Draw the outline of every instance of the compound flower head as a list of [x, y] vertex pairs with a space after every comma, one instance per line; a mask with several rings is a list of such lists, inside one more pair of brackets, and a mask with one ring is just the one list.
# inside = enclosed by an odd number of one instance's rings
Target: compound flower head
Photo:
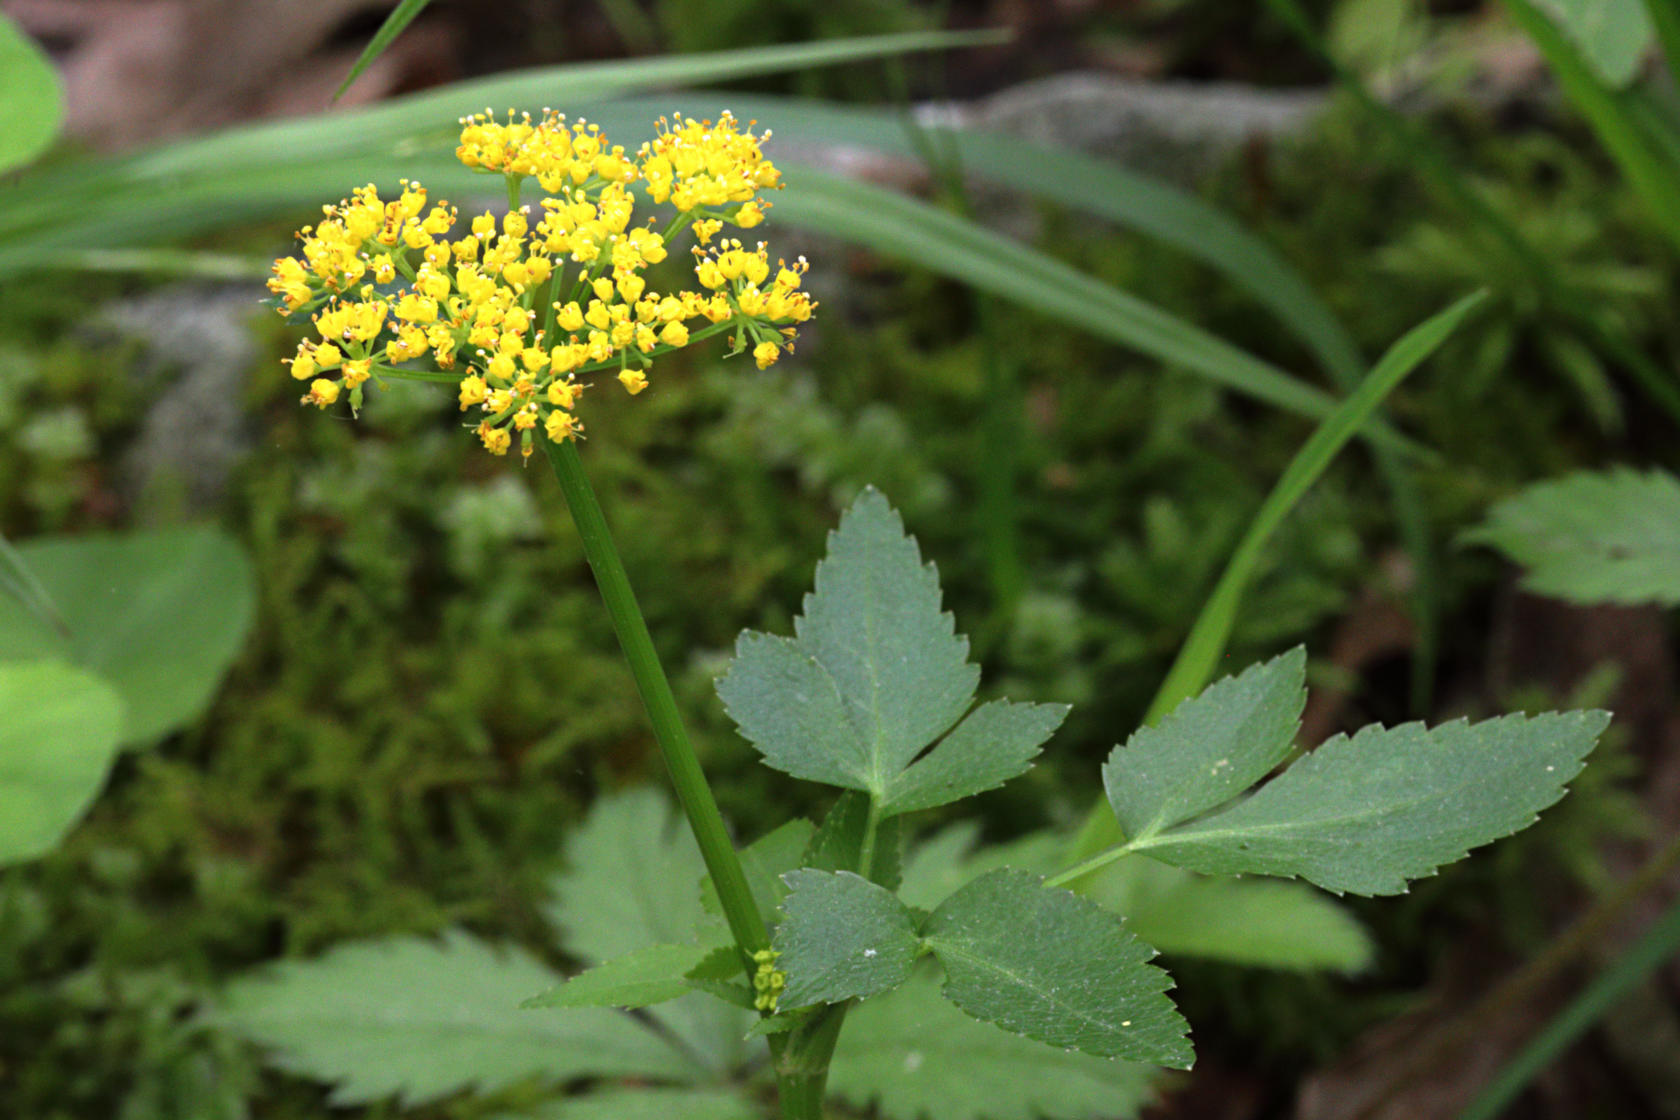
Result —
[[[395, 378], [454, 381], [460, 408], [479, 414], [473, 429], [488, 451], [504, 455], [516, 440], [528, 457], [538, 430], [554, 441], [578, 437], [583, 428], [575, 413], [591, 373], [607, 370], [631, 396], [648, 389], [651, 359], [711, 335], [731, 333], [733, 353], [749, 351], [760, 369], [776, 361], [817, 306], [801, 288], [806, 262], [771, 264], [766, 246], [717, 237], [727, 224], [743, 229], [760, 225], [770, 205], [759, 192], [780, 187], [780, 173], [761, 151], [769, 133], [757, 134], [725, 112], [716, 123], [681, 117], [658, 121], [656, 137], [630, 156], [592, 124], [546, 110], [542, 115], [486, 112], [462, 119], [457, 156], [468, 168], [503, 176], [512, 205], [505, 214], [482, 212], [465, 221], [447, 201], [429, 205], [425, 187], [404, 179], [395, 198], [386, 200], [371, 183], [325, 209], [321, 222], [300, 231], [300, 255], [276, 260], [268, 285], [282, 314], [309, 317], [316, 330], [290, 361], [292, 377], [309, 384], [303, 402], [325, 409], [346, 396], [353, 411], [362, 406], [364, 382]], [[693, 227], [696, 289], [655, 290], [645, 271], [667, 259], [673, 238]], [[646, 197], [677, 211], [662, 227], [636, 215], [638, 182]], [[521, 185], [532, 178], [545, 194], [535, 205], [517, 206]], [[396, 368], [421, 361], [431, 369]]]

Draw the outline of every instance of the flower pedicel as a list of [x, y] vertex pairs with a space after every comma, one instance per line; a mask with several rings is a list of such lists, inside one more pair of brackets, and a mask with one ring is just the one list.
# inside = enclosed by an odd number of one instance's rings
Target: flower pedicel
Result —
[[[463, 119], [457, 156], [467, 167], [506, 177], [510, 207], [502, 217], [479, 213], [459, 232], [459, 211], [443, 200], [429, 206], [425, 187], [404, 179], [399, 196], [385, 202], [372, 184], [324, 210], [324, 220], [299, 232], [301, 256], [276, 260], [269, 283], [283, 315], [310, 315], [320, 337], [305, 340], [289, 363], [293, 377], [310, 385], [302, 401], [325, 408], [347, 395], [352, 411], [361, 407], [364, 383], [384, 377], [457, 383], [461, 410], [478, 409], [477, 435], [491, 453], [506, 454], [516, 437], [528, 458], [536, 427], [558, 442], [582, 432], [576, 410], [588, 373], [610, 369], [631, 395], [646, 389], [652, 358], [712, 335], [733, 332], [732, 352], [750, 351], [760, 369], [773, 364], [817, 306], [801, 287], [806, 262], [770, 264], [765, 246], [719, 236], [727, 223], [746, 230], [761, 223], [770, 205], [759, 192], [780, 187], [780, 172], [761, 152], [762, 139], [725, 112], [717, 122], [661, 118], [656, 136], [631, 156], [589, 124], [546, 111], [540, 120], [510, 112], [504, 122], [487, 112]], [[690, 226], [696, 237], [695, 288], [662, 293], [649, 288], [643, 272], [666, 258], [673, 238]], [[638, 181], [648, 199], [676, 211], [663, 229], [632, 222]], [[545, 193], [536, 209], [517, 204], [522, 184], [531, 177]], [[435, 370], [396, 368], [425, 358]]]

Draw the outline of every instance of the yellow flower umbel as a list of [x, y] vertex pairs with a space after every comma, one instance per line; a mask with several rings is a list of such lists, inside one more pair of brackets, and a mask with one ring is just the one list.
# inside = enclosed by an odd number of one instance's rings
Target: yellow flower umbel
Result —
[[[303, 402], [325, 408], [345, 395], [353, 411], [362, 406], [364, 382], [386, 377], [455, 382], [461, 409], [481, 413], [474, 430], [488, 451], [505, 455], [516, 439], [528, 457], [538, 428], [555, 441], [578, 437], [576, 407], [590, 373], [609, 370], [630, 395], [646, 390], [652, 358], [712, 335], [732, 332], [733, 353], [749, 351], [760, 369], [776, 361], [817, 306], [802, 288], [806, 262], [771, 264], [766, 247], [717, 237], [727, 223], [745, 230], [761, 223], [769, 206], [759, 192], [780, 187], [780, 173], [761, 151], [763, 139], [726, 113], [717, 121], [659, 120], [657, 135], [632, 156], [589, 123], [546, 111], [540, 119], [511, 113], [501, 122], [488, 112], [463, 119], [457, 156], [469, 168], [505, 176], [511, 207], [503, 216], [481, 212], [464, 225], [448, 202], [429, 205], [426, 189], [404, 179], [397, 198], [386, 201], [371, 184], [324, 210], [323, 221], [300, 231], [301, 256], [276, 260], [269, 284], [283, 315], [310, 315], [319, 337], [306, 339], [290, 362], [293, 378], [310, 383]], [[650, 288], [643, 272], [667, 258], [673, 238], [693, 226], [696, 289], [661, 292]], [[634, 219], [636, 182], [650, 200], [676, 210], [663, 229]], [[533, 177], [544, 194], [535, 207], [518, 205], [521, 185]], [[422, 360], [431, 370], [395, 367]]]

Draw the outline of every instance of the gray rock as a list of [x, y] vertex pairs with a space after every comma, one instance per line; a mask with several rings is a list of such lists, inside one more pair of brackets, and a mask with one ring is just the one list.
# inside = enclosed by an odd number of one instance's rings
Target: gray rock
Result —
[[109, 305], [100, 317], [99, 326], [142, 341], [141, 357], [132, 374], [142, 379], [167, 383], [144, 417], [139, 434], [122, 458], [118, 483], [126, 501], [133, 502], [164, 487], [177, 487], [190, 509], [202, 509], [221, 496], [233, 467], [248, 450], [253, 440], [243, 410], [246, 385], [259, 354], [250, 324], [263, 310], [257, 303], [266, 293], [259, 285], [177, 285]]
[[1300, 133], [1327, 104], [1328, 94], [1320, 89], [1280, 91], [1234, 84], [1142, 81], [1098, 72], [1074, 72], [1025, 83], [971, 103], [928, 104], [918, 108], [918, 116], [925, 124], [998, 131], [1041, 144], [1071, 148], [1112, 159], [1129, 170], [1155, 175], [1182, 185], [1194, 185], [1238, 148], [1253, 140]]

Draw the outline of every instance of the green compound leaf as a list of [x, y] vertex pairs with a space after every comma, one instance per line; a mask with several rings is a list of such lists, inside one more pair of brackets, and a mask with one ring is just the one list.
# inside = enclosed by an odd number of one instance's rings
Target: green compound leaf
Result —
[[[829, 871], [858, 870], [861, 864], [863, 842], [868, 822], [869, 799], [866, 794], [848, 790], [840, 795], [813, 836], [801, 863], [805, 867]], [[898, 818], [880, 821], [873, 858], [873, 880], [890, 890], [896, 890], [902, 877], [902, 839]]]
[[586, 1095], [538, 1105], [534, 1111], [505, 1115], [501, 1120], [763, 1120], [763, 1109], [739, 1095], [725, 1090], [634, 1088], [590, 1092]]
[[1433, 874], [1440, 865], [1460, 859], [1471, 849], [1528, 826], [1540, 810], [1557, 801], [1610, 720], [1608, 712], [1589, 711], [1505, 716], [1473, 724], [1460, 720], [1430, 730], [1419, 722], [1390, 729], [1374, 726], [1326, 742], [1247, 798], [1225, 809], [1131, 847], [1186, 869], [1222, 874], [1263, 874], [1303, 878], [1328, 890], [1368, 895], [1402, 893], [1408, 880]]
[[[1108, 910], [1123, 915], [1129, 930], [1164, 955], [1203, 958], [1253, 966], [1293, 970], [1324, 969], [1355, 973], [1369, 964], [1373, 947], [1361, 924], [1342, 905], [1306, 883], [1202, 876], [1150, 859], [1122, 859], [1082, 879], [1076, 890]], [[1037, 832], [1005, 844], [975, 848], [980, 829], [971, 821], [945, 827], [914, 848], [907, 860], [901, 898], [907, 905], [929, 908], [976, 875], [1006, 866], [1048, 873], [1064, 867], [1071, 838], [1054, 832]]]
[[1582, 472], [1530, 487], [1493, 507], [1485, 524], [1464, 535], [1464, 540], [1490, 545], [1529, 570], [1523, 584], [1531, 592], [1585, 604], [1657, 602], [1669, 606], [1680, 604], [1680, 479], [1659, 470], [1643, 473], [1624, 468], [1601, 473]]
[[59, 609], [70, 636], [60, 634], [16, 602], [0, 596], [0, 662], [54, 658], [65, 660], [101, 677], [115, 688], [126, 706], [121, 741], [126, 745], [150, 742], [196, 718], [203, 711], [243, 642], [255, 612], [254, 578], [246, 556], [235, 540], [211, 528], [189, 528], [125, 534], [33, 539], [16, 550]]
[[[705, 914], [696, 885], [705, 869], [690, 832], [664, 795], [654, 789], [639, 789], [599, 798], [584, 823], [568, 837], [565, 852], [570, 869], [554, 880], [555, 904], [548, 910], [567, 952], [593, 965], [652, 946], [700, 942], [708, 949], [722, 936], [718, 922]], [[649, 1009], [647, 1013], [718, 1074], [736, 1067], [746, 1054], [742, 1039], [754, 1016], [699, 991]], [[540, 983], [520, 994], [521, 999], [545, 987]]]
[[882, 494], [865, 489], [829, 537], [827, 557], [816, 566], [815, 591], [806, 597], [794, 640], [749, 634], [739, 643], [736, 661], [717, 687], [728, 710], [770, 765], [798, 777], [870, 792], [878, 799], [921, 750], [952, 727], [968, 707], [978, 683], [978, 669], [967, 662], [967, 641], [956, 635], [953, 617], [942, 611], [937, 577]]
[[57, 73], [46, 55], [5, 14], [0, 14], [0, 174], [31, 162], [50, 145], [62, 125], [65, 109], [63, 93]]
[[940, 996], [935, 978], [921, 971], [896, 990], [855, 1006], [849, 1013], [830, 1070], [830, 1093], [862, 1111], [878, 1103], [882, 1115], [896, 1120], [1131, 1120], [1154, 1097], [1152, 1067], [1050, 1048], [970, 1018]]
[[287, 963], [231, 984], [213, 1018], [222, 1026], [276, 1053], [277, 1064], [293, 1073], [335, 1083], [331, 1103], [342, 1107], [394, 1096], [412, 1106], [468, 1089], [492, 1091], [533, 1077], [555, 1082], [588, 1076], [630, 1076], [683, 1082], [705, 1076], [707, 1072], [659, 1034], [624, 1013], [596, 1008], [525, 1014], [513, 1010], [524, 995], [558, 981], [553, 973], [520, 951], [498, 951], [458, 931], [437, 942], [405, 938], [343, 946], [314, 961]]
[[[615, 959], [572, 977], [559, 986], [523, 1001], [519, 1006], [526, 1009], [568, 1007], [617, 1007], [629, 1009], [659, 1004], [689, 993], [694, 988], [685, 976], [704, 962], [711, 952], [708, 947], [697, 945], [651, 945]], [[741, 972], [738, 961], [734, 971]]]
[[122, 708], [120, 699], [108, 685], [86, 673], [55, 663], [0, 664], [0, 866], [39, 856], [54, 848], [90, 805], [104, 783], [117, 749]]
[[1156, 952], [1124, 928], [1120, 919], [1072, 892], [1044, 887], [1041, 875], [1006, 868], [982, 876], [947, 898], [925, 924], [924, 940], [946, 970], [945, 995], [968, 1014], [1039, 1041], [1100, 1055], [1188, 1068], [1193, 1058], [1185, 1022], [1165, 993], [1172, 983], [1166, 972], [1146, 963]]
[[[866, 488], [830, 535], [827, 557], [817, 566], [814, 592], [806, 597], [793, 639], [748, 633], [738, 642], [736, 659], [717, 687], [726, 709], [768, 764], [794, 776], [869, 793], [884, 816], [939, 804], [993, 787], [1027, 769], [1037, 749], [1066, 712], [1056, 705], [985, 705], [952, 731], [973, 701], [979, 670], [967, 662], [968, 641], [956, 634], [953, 617], [942, 611], [938, 578], [884, 496]], [[922, 752], [949, 731], [946, 741], [922, 759]]]
[[789, 1008], [868, 997], [891, 989], [906, 980], [922, 946], [912, 914], [891, 892], [849, 871], [834, 873], [807, 869], [791, 872], [785, 877], [790, 888], [785, 904], [786, 917], [776, 935], [776, 948], [782, 953], [776, 965], [789, 977], [779, 1005]]
[[[741, 850], [739, 855], [752, 895], [768, 927], [774, 928], [787, 887], [780, 876], [800, 866], [816, 829], [809, 821], [794, 818]], [[702, 881], [702, 902], [707, 912], [716, 915], [724, 913], [715, 886], [708, 874]], [[741, 970], [737, 961], [736, 972]]]
[[1146, 837], [1224, 803], [1253, 785], [1284, 760], [1290, 751], [1306, 698], [1304, 682], [1305, 651], [1301, 647], [1212, 685], [1197, 696], [1182, 703], [1153, 727], [1142, 727], [1112, 753], [1102, 769], [1105, 792], [1129, 838]]

